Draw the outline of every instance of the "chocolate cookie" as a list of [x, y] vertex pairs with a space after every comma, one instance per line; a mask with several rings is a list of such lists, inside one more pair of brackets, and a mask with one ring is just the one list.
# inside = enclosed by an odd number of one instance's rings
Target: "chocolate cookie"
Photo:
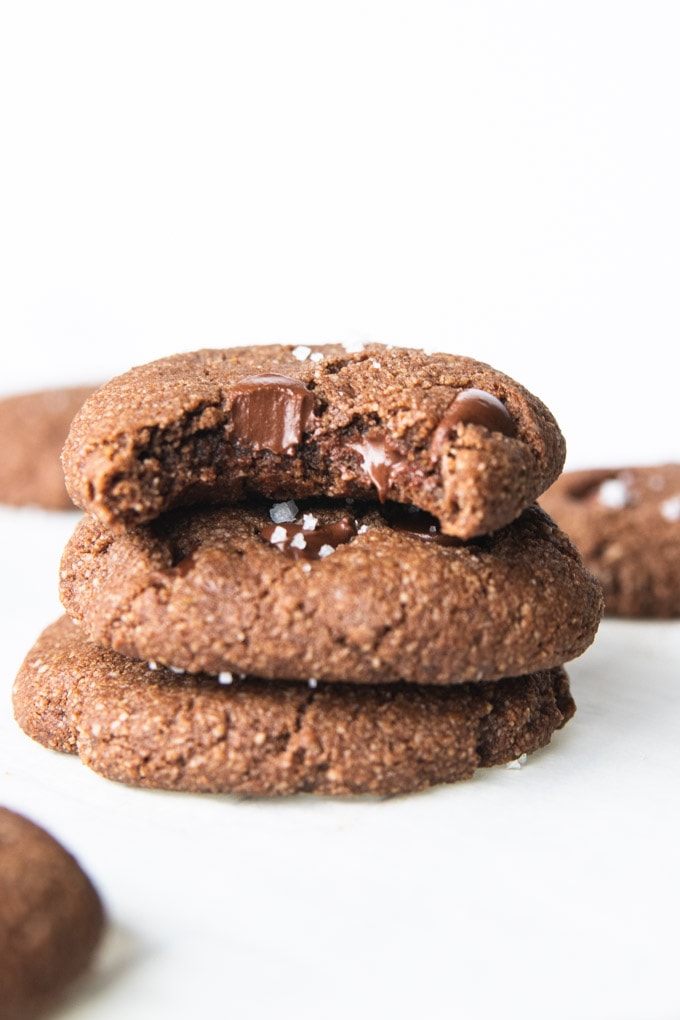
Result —
[[264, 346], [202, 351], [174, 356], [136, 368], [110, 382], [88, 401], [72, 425], [62, 458], [72, 500], [114, 530], [131, 528], [177, 506], [210, 502], [239, 502], [254, 492], [272, 498], [347, 497], [413, 504], [437, 516], [445, 533], [466, 538], [495, 530], [517, 517], [559, 474], [564, 461], [564, 440], [552, 415], [540, 401], [507, 376], [470, 358], [372, 345], [355, 354], [337, 345], [316, 347]]
[[566, 537], [539, 507], [528, 508], [515, 522], [491, 536], [463, 543], [441, 533], [434, 518], [390, 504], [381, 510], [373, 504], [317, 503], [311, 504], [267, 504], [175, 511], [132, 532], [114, 535], [92, 517], [82, 518], [65, 550], [61, 570], [61, 597], [65, 608], [90, 639], [128, 655], [192, 671], [247, 673], [272, 678], [380, 683], [400, 681], [440, 684], [515, 676], [560, 665], [583, 652], [595, 635], [602, 609], [600, 588]]
[[301, 792], [338, 795], [368, 793], [383, 795], [410, 792], [471, 777], [476, 768], [511, 761], [546, 744], [575, 712], [565, 672], [561, 667], [524, 677], [443, 687], [338, 684], [313, 687], [295, 682], [240, 679], [177, 675], [168, 669], [129, 659], [85, 641], [79, 629], [64, 616], [44, 632], [23, 663], [14, 685], [14, 710], [20, 726], [34, 739], [52, 749], [79, 754], [84, 763], [107, 778], [133, 785], [187, 791], [271, 796]]
[[103, 910], [97, 892], [75, 859], [47, 832], [21, 815], [0, 806], [0, 1020], [28, 1020], [41, 1014], [56, 1002], [66, 988], [89, 964], [103, 930]]
[[605, 609], [608, 614], [629, 617], [669, 618], [680, 616], [680, 464], [669, 464], [661, 466], [578, 471], [565, 473], [544, 496], [541, 502], [570, 536], [582, 554], [587, 565], [600, 580], [605, 594]]
[[14, 506], [32, 505], [52, 510], [73, 509], [73, 504], [66, 490], [60, 456], [72, 419], [83, 403], [93, 392], [94, 386], [82, 386], [17, 395], [0, 400], [0, 435], [2, 439], [2, 456], [0, 460], [0, 502]]

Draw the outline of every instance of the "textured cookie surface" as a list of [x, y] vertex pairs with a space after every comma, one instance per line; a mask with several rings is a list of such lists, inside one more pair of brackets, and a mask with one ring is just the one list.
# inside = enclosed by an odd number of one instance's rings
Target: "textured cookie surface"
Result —
[[93, 391], [93, 386], [57, 389], [13, 396], [0, 400], [0, 435], [2, 439], [2, 456], [0, 460], [0, 502], [15, 506], [32, 505], [54, 510], [74, 508], [66, 490], [60, 456], [73, 417]]
[[600, 580], [605, 594], [605, 610], [608, 614], [630, 617], [669, 618], [680, 616], [680, 464], [566, 472], [540, 501], [570, 536], [582, 554], [587, 565]]
[[103, 927], [103, 911], [97, 892], [75, 859], [47, 832], [22, 816], [5, 808], [0, 808], [0, 1020], [25, 1020], [38, 1016], [55, 1003], [67, 986], [86, 968], [99, 941]]
[[336, 345], [307, 348], [272, 346], [209, 350], [177, 355], [133, 369], [104, 386], [85, 406], [73, 424], [62, 458], [68, 486], [74, 502], [113, 529], [129, 528], [182, 504], [241, 501], [251, 492], [278, 499], [318, 496], [389, 500], [418, 506], [439, 518], [444, 532], [464, 537], [487, 533], [509, 523], [555, 479], [561, 470], [565, 451], [563, 438], [552, 415], [540, 401], [504, 374], [469, 358], [372, 345], [353, 355]]
[[[195, 672], [229, 671], [273, 678], [381, 683], [401, 680], [439, 684], [519, 675], [562, 664], [580, 654], [594, 638], [602, 610], [600, 589], [571, 544], [541, 509], [533, 507], [495, 535], [467, 543], [441, 544], [442, 533], [415, 534], [408, 513], [390, 523], [384, 514], [395, 508], [353, 504], [351, 516], [345, 503], [315, 505], [298, 514], [298, 523], [275, 526], [269, 517], [281, 508], [270, 504], [178, 511], [117, 537], [91, 517], [81, 519], [62, 557], [61, 596], [65, 608], [90, 639], [128, 655]], [[303, 558], [309, 542], [311, 559]]]
[[477, 767], [505, 763], [545, 745], [575, 711], [565, 672], [561, 667], [526, 677], [444, 687], [335, 684], [315, 687], [293, 682], [244, 679], [225, 684], [210, 676], [183, 676], [130, 659], [85, 641], [76, 625], [63, 618], [44, 632], [22, 665], [14, 686], [14, 709], [19, 724], [34, 739], [52, 749], [79, 754], [85, 764], [108, 778], [132, 785], [188, 791], [272, 796], [300, 792], [337, 795], [403, 793], [471, 777]]

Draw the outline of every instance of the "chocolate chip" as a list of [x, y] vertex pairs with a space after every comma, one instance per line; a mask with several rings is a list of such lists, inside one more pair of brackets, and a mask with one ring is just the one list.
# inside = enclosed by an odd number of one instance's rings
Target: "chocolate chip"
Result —
[[439, 521], [432, 515], [413, 506], [394, 503], [388, 503], [382, 510], [383, 517], [395, 530], [411, 534], [422, 540], [445, 546], [459, 546], [464, 544], [463, 540], [456, 537], [443, 534], [440, 529]]
[[483, 390], [471, 388], [460, 392], [446, 412], [434, 433], [431, 446], [433, 460], [437, 460], [441, 452], [441, 448], [455, 431], [457, 426], [463, 424], [479, 424], [491, 432], [497, 432], [512, 438], [516, 435], [516, 424], [504, 404], [498, 398]]
[[234, 442], [250, 446], [255, 450], [268, 450], [277, 454], [291, 455], [299, 444], [314, 414], [315, 398], [311, 391], [299, 380], [280, 375], [273, 374], [252, 376], [241, 380], [232, 387], [233, 401], [231, 410], [232, 438]]
[[392, 479], [393, 474], [405, 463], [405, 458], [390, 443], [383, 432], [379, 430], [375, 430], [364, 435], [358, 443], [347, 444], [361, 456], [364, 471], [377, 491], [378, 497], [381, 503], [385, 501]]

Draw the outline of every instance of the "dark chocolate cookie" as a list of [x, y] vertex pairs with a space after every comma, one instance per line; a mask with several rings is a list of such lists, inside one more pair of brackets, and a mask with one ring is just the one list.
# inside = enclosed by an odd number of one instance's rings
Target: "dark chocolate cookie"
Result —
[[79, 754], [84, 763], [107, 778], [132, 785], [187, 791], [271, 796], [301, 792], [337, 795], [368, 793], [384, 795], [417, 791], [432, 785], [469, 778], [477, 768], [511, 761], [548, 743], [553, 732], [563, 726], [575, 711], [565, 672], [561, 667], [518, 678], [442, 687], [337, 684], [314, 687], [294, 682], [245, 679], [224, 683], [211, 676], [180, 676], [101, 648], [84, 640], [79, 628], [65, 617], [44, 631], [22, 666], [14, 685], [14, 708], [19, 725], [34, 739], [52, 749]]
[[600, 588], [566, 537], [537, 506], [527, 509], [516, 522], [490, 536], [464, 543], [442, 534], [433, 519], [391, 504], [382, 510], [373, 504], [317, 503], [297, 513], [296, 504], [268, 504], [175, 511], [132, 532], [114, 535], [92, 517], [82, 518], [65, 550], [61, 570], [61, 600], [70, 616], [81, 623], [88, 638], [128, 655], [192, 671], [247, 673], [272, 678], [380, 683], [400, 681], [439, 684], [521, 675], [563, 664], [583, 652], [596, 633], [602, 609]]
[[64, 388], [12, 396], [0, 400], [0, 435], [2, 439], [2, 456], [0, 460], [0, 502], [14, 506], [32, 505], [52, 510], [73, 509], [73, 504], [66, 490], [60, 456], [72, 419], [83, 403], [93, 392], [94, 386]]
[[668, 464], [659, 466], [577, 471], [565, 473], [540, 500], [575, 542], [588, 566], [599, 579], [604, 589], [606, 614], [630, 617], [669, 618], [680, 616], [680, 464]]
[[0, 808], [0, 1020], [26, 1020], [40, 1015], [57, 1001], [67, 986], [88, 967], [102, 932], [104, 919], [102, 905], [95, 889], [75, 859], [50, 835], [34, 823], [6, 808]]
[[552, 415], [540, 401], [506, 375], [466, 357], [371, 345], [356, 354], [336, 345], [310, 348], [271, 346], [208, 350], [174, 356], [136, 368], [110, 382], [88, 401], [74, 422], [62, 456], [68, 487], [74, 502], [115, 531], [131, 528], [177, 506], [211, 502], [238, 502], [254, 492], [271, 498], [348, 497], [413, 504], [439, 517], [443, 532], [465, 538], [495, 530], [517, 517], [559, 474], [564, 461], [564, 440]]

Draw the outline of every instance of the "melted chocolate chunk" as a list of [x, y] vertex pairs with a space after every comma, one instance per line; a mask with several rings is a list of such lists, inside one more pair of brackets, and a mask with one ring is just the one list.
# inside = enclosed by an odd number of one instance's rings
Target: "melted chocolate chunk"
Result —
[[406, 506], [402, 504], [390, 503], [383, 508], [382, 513], [385, 519], [395, 530], [413, 535], [422, 540], [445, 546], [459, 546], [464, 544], [462, 539], [442, 533], [437, 518], [425, 511], [413, 506]]
[[391, 483], [393, 474], [401, 468], [405, 462], [405, 458], [391, 445], [383, 433], [379, 431], [364, 434], [359, 443], [349, 444], [350, 448], [356, 451], [361, 456], [363, 469], [376, 489], [380, 502], [384, 503]]
[[335, 521], [317, 525], [314, 529], [305, 529], [302, 522], [288, 522], [280, 524], [267, 524], [260, 532], [261, 537], [277, 547], [280, 551], [294, 559], [314, 560], [322, 558], [335, 550], [337, 546], [349, 542], [357, 533], [356, 522], [348, 515], [344, 515]]
[[434, 433], [431, 446], [433, 460], [437, 460], [443, 446], [459, 424], [478, 424], [493, 432], [498, 432], [511, 438], [516, 435], [516, 425], [504, 404], [493, 395], [483, 390], [471, 388], [460, 392], [448, 409]]
[[277, 454], [291, 455], [299, 444], [305, 430], [314, 414], [315, 398], [311, 391], [300, 381], [280, 374], [251, 376], [241, 380], [232, 387], [233, 400], [231, 418], [233, 427], [232, 440], [251, 447], [256, 450], [268, 450]]

